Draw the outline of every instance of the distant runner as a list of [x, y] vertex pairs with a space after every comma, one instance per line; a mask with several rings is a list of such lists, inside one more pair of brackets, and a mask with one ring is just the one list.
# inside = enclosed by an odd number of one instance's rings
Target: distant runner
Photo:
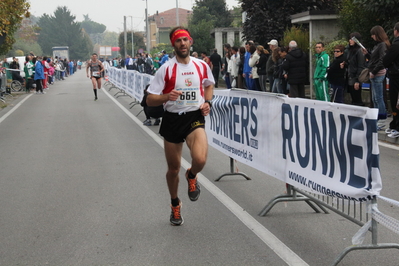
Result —
[[[91, 79], [93, 87], [93, 91], [95, 96], [95, 101], [98, 99], [97, 94], [97, 88], [101, 90], [101, 80], [102, 72], [104, 71], [104, 67], [101, 62], [97, 58], [97, 54], [93, 53], [90, 60], [87, 65], [86, 70], [87, 77]], [[89, 73], [89, 67], [90, 69], [90, 76]]]

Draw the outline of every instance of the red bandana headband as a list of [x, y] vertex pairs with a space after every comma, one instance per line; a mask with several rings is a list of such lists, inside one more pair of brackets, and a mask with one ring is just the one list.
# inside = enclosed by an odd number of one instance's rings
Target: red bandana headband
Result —
[[191, 41], [191, 37], [188, 31], [183, 29], [178, 29], [180, 30], [176, 30], [172, 35], [171, 39], [170, 39], [172, 46], [173, 46], [176, 40], [183, 37], [188, 37]]

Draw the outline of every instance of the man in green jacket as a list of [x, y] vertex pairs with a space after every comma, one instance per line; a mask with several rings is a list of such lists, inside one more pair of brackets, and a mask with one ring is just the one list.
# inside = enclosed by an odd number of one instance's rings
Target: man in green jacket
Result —
[[313, 78], [316, 97], [317, 100], [326, 101], [330, 101], [329, 91], [327, 77], [327, 70], [329, 66], [329, 57], [324, 50], [324, 45], [322, 42], [318, 42], [315, 47], [316, 55], [316, 65]]

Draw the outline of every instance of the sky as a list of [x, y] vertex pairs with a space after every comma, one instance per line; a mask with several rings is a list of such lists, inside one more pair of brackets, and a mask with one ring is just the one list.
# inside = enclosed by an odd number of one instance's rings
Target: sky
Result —
[[[143, 31], [145, 26], [145, 16], [146, 2], [148, 5], [148, 10], [149, 16], [154, 15], [157, 11], [162, 12], [176, 7], [177, 3], [179, 8], [182, 8], [192, 10], [192, 6], [195, 4], [195, 0], [117, 0], [32, 0], [28, 0], [30, 3], [30, 12], [35, 16], [39, 17], [45, 13], [51, 15], [53, 15], [58, 6], [66, 6], [71, 12], [71, 14], [76, 16], [76, 21], [83, 21], [83, 15], [88, 13], [90, 20], [106, 25], [108, 31], [123, 32], [123, 16], [132, 16], [133, 18], [127, 17], [127, 29], [131, 29], [133, 19], [133, 27], [134, 31]], [[226, 0], [227, 8], [231, 8], [239, 5], [238, 0]]]

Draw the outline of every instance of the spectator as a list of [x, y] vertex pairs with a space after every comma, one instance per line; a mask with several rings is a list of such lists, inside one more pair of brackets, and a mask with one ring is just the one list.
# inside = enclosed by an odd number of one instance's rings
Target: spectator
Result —
[[210, 57], [208, 57], [206, 52], [202, 52], [201, 55], [202, 60], [205, 61], [208, 65], [209, 66], [212, 68], [212, 64], [209, 58]]
[[134, 61], [132, 57], [129, 55], [128, 54], [126, 60], [125, 58], [125, 63], [126, 69], [131, 70], [133, 70], [133, 65]]
[[345, 47], [342, 45], [336, 45], [334, 48], [334, 60], [329, 67], [327, 71], [327, 78], [331, 85], [332, 91], [332, 95], [330, 95], [331, 101], [337, 103], [344, 103], [344, 89], [346, 81], [345, 78], [345, 69], [341, 68], [341, 64], [345, 61], [344, 53]]
[[160, 62], [159, 63], [160, 67], [166, 62], [169, 60], [169, 55], [165, 52], [167, 51], [163, 50], [162, 53], [163, 54]]
[[216, 48], [213, 50], [213, 54], [210, 56], [210, 60], [212, 64], [212, 73], [215, 80], [215, 88], [218, 88], [218, 84], [219, 76], [222, 65], [222, 60], [221, 56], [217, 53], [217, 49]]
[[24, 71], [25, 73], [25, 81], [26, 81], [25, 85], [25, 89], [26, 93], [29, 93], [33, 83], [33, 70], [34, 66], [32, 62], [32, 56], [28, 55], [25, 59]]
[[[267, 77], [269, 81], [269, 91], [272, 92], [274, 80], [274, 67], [275, 63], [273, 61], [272, 56], [270, 56], [266, 64], [266, 69]], [[278, 41], [274, 39], [272, 39], [268, 44], [272, 55], [273, 53], [273, 52], [277, 47], [278, 49]]]
[[387, 117], [386, 109], [383, 97], [383, 83], [386, 74], [386, 70], [383, 64], [382, 59], [384, 57], [386, 50], [390, 48], [390, 43], [387, 35], [384, 30], [381, 26], [375, 26], [370, 30], [371, 38], [377, 42], [372, 51], [370, 55], [367, 50], [363, 48], [363, 52], [369, 60], [368, 67], [370, 74], [371, 87], [372, 97], [374, 108], [378, 108], [378, 121], [377, 126], [378, 130], [382, 130], [385, 125], [384, 123]]
[[245, 87], [245, 80], [243, 76], [244, 63], [245, 59], [245, 55], [246, 51], [245, 47], [240, 47], [239, 50], [239, 55], [240, 61], [238, 67], [237, 85], [237, 89], [238, 88], [244, 89]]
[[317, 42], [315, 46], [316, 56], [316, 62], [314, 74], [313, 76], [314, 86], [316, 96], [316, 100], [326, 101], [330, 101], [328, 84], [327, 77], [327, 70], [329, 66], [330, 62], [329, 61], [329, 57], [324, 50], [324, 43], [321, 42]]
[[223, 59], [223, 66], [222, 71], [224, 80], [227, 88], [230, 89], [231, 89], [231, 83], [229, 69], [230, 58], [230, 54], [229, 52], [225, 52], [225, 57]]
[[232, 53], [228, 67], [228, 72], [230, 73], [231, 83], [232, 81], [231, 86], [233, 88], [237, 88], [237, 79], [239, 70], [240, 58], [239, 54], [238, 53], [238, 48], [236, 47], [232, 47], [231, 51]]
[[44, 94], [42, 84], [43, 79], [45, 78], [44, 73], [44, 67], [41, 61], [41, 58], [39, 57], [35, 59], [35, 71], [34, 78], [36, 86], [36, 94], [40, 94], [38, 93]]
[[306, 55], [301, 49], [297, 47], [296, 41], [290, 41], [289, 46], [289, 51], [283, 64], [283, 68], [286, 72], [285, 77], [290, 87], [289, 97], [294, 97], [305, 98], [305, 84], [307, 80], [308, 76], [308, 60]]
[[255, 45], [251, 45], [249, 49], [249, 51], [251, 54], [250, 60], [249, 61], [249, 65], [251, 68], [251, 72], [250, 79], [252, 79], [252, 87], [248, 89], [258, 91], [260, 90], [259, 77], [258, 72], [257, 74], [257, 69], [256, 65], [259, 60], [260, 56], [259, 55], [256, 51], [257, 50]]
[[345, 60], [341, 66], [347, 68], [347, 91], [351, 96], [351, 100], [353, 105], [364, 106], [362, 99], [362, 85], [359, 81], [358, 78], [360, 74], [365, 67], [365, 57], [362, 52], [361, 48], [352, 38], [354, 37], [361, 41], [361, 36], [358, 32], [354, 32], [349, 35], [349, 44], [347, 47], [346, 56]]
[[392, 120], [389, 125], [389, 128], [384, 132], [388, 133], [388, 137], [395, 138], [399, 137], [399, 100], [398, 96], [399, 90], [399, 22], [397, 22], [394, 27], [393, 33], [395, 38], [390, 48], [387, 52], [383, 59], [383, 63], [384, 67], [388, 68], [388, 74], [390, 86], [389, 94], [390, 98], [390, 102], [392, 110]]
[[163, 105], [155, 106], [148, 106], [146, 102], [148, 94], [147, 90], [149, 86], [150, 85], [147, 85], [144, 91], [144, 96], [140, 104], [143, 108], [146, 118], [146, 119], [143, 123], [143, 125], [150, 126], [152, 125], [151, 117], [156, 119], [153, 125], [155, 126], [160, 124], [161, 118], [164, 112]]
[[20, 66], [18, 58], [14, 57], [13, 56], [13, 60], [10, 64], [10, 68], [14, 70], [11, 73], [12, 76], [12, 80], [16, 80], [20, 82], [21, 84], [24, 83], [24, 80], [20, 74]]
[[158, 54], [154, 54], [153, 61], [153, 66], [154, 72], [158, 70], [159, 68], [159, 59]]
[[252, 41], [248, 41], [245, 43], [245, 47], [246, 51], [244, 56], [243, 67], [243, 77], [245, 80], [245, 84], [247, 89], [252, 89], [253, 87], [253, 81], [251, 77], [252, 68], [249, 66], [249, 62], [251, 55], [251, 54], [249, 51], [250, 46], [254, 44], [253, 43]]
[[274, 79], [272, 90], [273, 93], [284, 93], [284, 89], [286, 86], [286, 81], [283, 76], [284, 72], [283, 67], [283, 63], [287, 54], [287, 49], [284, 47], [280, 47], [278, 48], [273, 50], [272, 57], [274, 64], [273, 80]]
[[198, 58], [198, 53], [197, 52], [193, 52], [192, 55], [192, 57], [197, 58]]
[[266, 84], [267, 80], [266, 65], [269, 57], [269, 53], [263, 46], [259, 45], [258, 47], [257, 45], [257, 53], [258, 53], [260, 57], [257, 63], [256, 62], [257, 73], [259, 77], [259, 90], [266, 92]]

